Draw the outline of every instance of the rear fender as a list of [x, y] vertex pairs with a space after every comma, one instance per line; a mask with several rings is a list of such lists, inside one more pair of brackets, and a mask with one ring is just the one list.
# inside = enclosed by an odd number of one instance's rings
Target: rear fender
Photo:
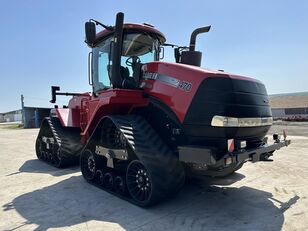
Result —
[[62, 126], [65, 127], [80, 127], [80, 110], [75, 108], [74, 109], [68, 108], [56, 108], [51, 110], [51, 115], [54, 116], [58, 117]]

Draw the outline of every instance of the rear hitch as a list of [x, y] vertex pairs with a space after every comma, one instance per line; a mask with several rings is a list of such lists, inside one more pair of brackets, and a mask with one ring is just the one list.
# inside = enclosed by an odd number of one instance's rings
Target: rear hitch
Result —
[[260, 161], [265, 161], [270, 162], [275, 161], [273, 159], [269, 159], [270, 156], [273, 156], [273, 152], [269, 153], [265, 153], [260, 155]]

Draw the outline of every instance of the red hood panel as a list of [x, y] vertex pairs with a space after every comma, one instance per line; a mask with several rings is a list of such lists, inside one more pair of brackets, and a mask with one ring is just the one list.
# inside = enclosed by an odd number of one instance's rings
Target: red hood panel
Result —
[[175, 63], [161, 62], [153, 62], [143, 65], [144, 79], [142, 82], [142, 86], [147, 93], [154, 97], [159, 99], [172, 109], [181, 123], [183, 121], [189, 106], [199, 86], [203, 80], [209, 77], [238, 79], [256, 82], [260, 83], [260, 81], [246, 77], [227, 73], [220, 71], [215, 71], [189, 65]]

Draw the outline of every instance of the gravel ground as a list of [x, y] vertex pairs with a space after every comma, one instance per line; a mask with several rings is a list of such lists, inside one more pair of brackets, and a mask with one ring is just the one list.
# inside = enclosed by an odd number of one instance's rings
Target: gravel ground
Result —
[[86, 183], [82, 177], [77, 167], [62, 170], [56, 169], [35, 159], [34, 144], [38, 129], [0, 129], [0, 178], [1, 182], [0, 199], [0, 230], [134, 230], [290, 230], [308, 230], [308, 171], [307, 167], [308, 157], [308, 130], [306, 126], [290, 125], [274, 125], [270, 131], [280, 131], [286, 128], [293, 145], [276, 152], [273, 158], [275, 162], [261, 162], [254, 164], [248, 163], [234, 175], [226, 179], [215, 179], [211, 178], [187, 183], [181, 192], [172, 199], [150, 208], [144, 209], [132, 205]]
[[297, 135], [308, 137], [308, 122], [291, 122], [281, 121], [277, 121], [274, 126], [271, 127], [270, 134], [271, 134], [276, 132], [281, 134], [283, 129], [284, 130], [286, 131], [288, 135], [299, 136]]

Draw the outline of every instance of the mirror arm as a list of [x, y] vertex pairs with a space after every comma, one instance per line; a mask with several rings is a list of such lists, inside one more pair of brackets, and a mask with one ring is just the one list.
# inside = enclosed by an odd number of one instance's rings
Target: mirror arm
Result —
[[109, 26], [102, 23], [96, 20], [92, 19], [90, 19], [89, 22], [93, 21], [93, 23], [94, 21], [96, 25], [99, 25], [106, 29], [110, 31], [111, 31], [115, 28], [113, 26]]

